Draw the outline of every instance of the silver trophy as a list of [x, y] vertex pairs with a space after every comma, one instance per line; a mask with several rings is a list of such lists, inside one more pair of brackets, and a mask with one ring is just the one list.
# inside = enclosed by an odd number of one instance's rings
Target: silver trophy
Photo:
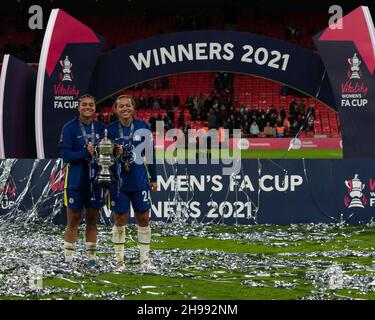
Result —
[[63, 71], [62, 71], [64, 75], [63, 76], [62, 81], [72, 81], [71, 74], [71, 69], [73, 65], [70, 61], [67, 55], [65, 59], [66, 60], [60, 60], [60, 63], [63, 69]]
[[355, 177], [351, 180], [345, 180], [345, 184], [348, 189], [349, 193], [349, 194], [352, 199], [348, 207], [348, 208], [357, 207], [364, 208], [363, 201], [362, 203], [361, 197], [363, 196], [363, 192], [362, 192], [365, 186], [358, 177], [358, 174], [355, 174]]
[[353, 57], [348, 59], [348, 61], [351, 67], [350, 68], [351, 73], [350, 78], [351, 79], [360, 79], [360, 72], [359, 74], [360, 69], [359, 67], [361, 64], [361, 60], [358, 58], [356, 53], [355, 52]]
[[99, 172], [96, 178], [96, 182], [99, 184], [110, 184], [114, 182], [115, 178], [113, 173], [110, 168], [115, 162], [114, 151], [114, 144], [107, 136], [108, 134], [107, 129], [104, 130], [105, 135], [104, 138], [100, 140], [96, 148], [94, 157], [99, 167]]

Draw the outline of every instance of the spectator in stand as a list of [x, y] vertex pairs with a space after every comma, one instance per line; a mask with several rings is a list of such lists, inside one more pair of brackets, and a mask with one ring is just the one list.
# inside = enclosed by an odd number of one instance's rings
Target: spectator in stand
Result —
[[184, 123], [184, 113], [180, 111], [178, 118], [178, 126], [179, 128], [183, 127]]
[[250, 136], [250, 125], [248, 121], [245, 121], [241, 127], [242, 133], [246, 135], [246, 136]]
[[235, 129], [237, 127], [234, 121], [233, 117], [231, 117], [227, 118], [224, 122], [224, 128], [229, 130], [229, 135], [232, 136], [233, 136], [233, 129]]
[[248, 117], [248, 115], [247, 114], [243, 114], [243, 116], [241, 113], [240, 121], [240, 125], [243, 126], [245, 122], [249, 122]]
[[291, 24], [288, 28], [286, 33], [287, 35], [287, 39], [290, 40], [296, 40], [297, 34], [298, 33], [299, 33], [298, 29], [294, 26], [296, 25]]
[[287, 96], [289, 92], [289, 90], [288, 86], [283, 86], [282, 85], [280, 94], [283, 96]]
[[282, 120], [283, 122], [286, 118], [286, 113], [284, 108], [281, 108], [280, 113], [279, 113]]
[[156, 99], [159, 104], [160, 108], [163, 108], [163, 104], [164, 106], [163, 102], [163, 98], [160, 96], [159, 95]]
[[285, 118], [283, 122], [282, 120], [283, 125], [285, 129], [285, 134], [286, 136], [289, 132], [290, 128], [290, 123], [288, 119], [289, 118]]
[[304, 131], [307, 127], [306, 115], [304, 114], [301, 115], [300, 113], [298, 116], [298, 121], [299, 127], [303, 127], [303, 129]]
[[314, 124], [315, 118], [313, 114], [310, 114], [309, 118], [308, 119], [308, 131], [314, 132]]
[[194, 105], [193, 100], [191, 96], [187, 96], [186, 100], [185, 101], [185, 107], [189, 109], [191, 111], [193, 109]]
[[151, 126], [151, 131], [154, 132], [156, 131], [156, 124], [157, 118], [156, 120], [155, 114], [152, 114], [152, 115], [149, 120], [150, 128]]
[[186, 122], [185, 126], [184, 127], [183, 131], [186, 137], [187, 137], [188, 133], [188, 131], [191, 127], [189, 122]]
[[165, 109], [167, 110], [171, 110], [173, 109], [172, 102], [171, 98], [168, 96], [165, 101]]
[[263, 132], [266, 137], [276, 137], [276, 132], [275, 127], [271, 126], [270, 123], [271, 122], [267, 122], [265, 127], [264, 128]]
[[266, 114], [264, 110], [265, 109], [261, 109], [261, 110], [258, 116], [257, 121], [259, 128], [260, 131], [263, 131], [265, 126], [266, 126], [267, 121], [266, 116]]
[[152, 108], [153, 110], [157, 110], [161, 109], [161, 107], [158, 100], [154, 100], [153, 107]]
[[211, 107], [210, 112], [208, 118], [208, 129], [217, 129], [218, 127], [217, 121], [217, 117], [213, 109]]
[[98, 119], [98, 121], [103, 123], [104, 125], [105, 123], [105, 119], [102, 111], [100, 111], [98, 115], [97, 121]]
[[117, 115], [113, 113], [109, 113], [107, 117], [108, 117], [107, 123], [109, 124], [114, 122], [118, 120]]
[[164, 117], [165, 125], [165, 130], [170, 130], [174, 128], [174, 125], [170, 118], [167, 116]]
[[155, 79], [151, 81], [151, 86], [152, 90], [153, 90], [155, 91], [159, 89], [159, 80], [157, 79]]
[[173, 122], [171, 123], [174, 123], [175, 115], [175, 113], [173, 111], [169, 111], [167, 114], [168, 118]]
[[297, 104], [295, 100], [294, 100], [290, 102], [289, 109], [289, 113], [292, 118], [296, 119], [297, 117]]
[[142, 95], [139, 99], [138, 103], [137, 106], [138, 104], [138, 109], [146, 109], [146, 101], [144, 97]]
[[148, 109], [152, 109], [154, 104], [154, 103], [155, 100], [153, 96], [149, 96], [147, 100], [147, 105]]
[[166, 90], [170, 89], [169, 88], [169, 78], [167, 77], [162, 77], [161, 80], [161, 89]]
[[200, 110], [199, 115], [199, 117], [201, 121], [207, 121], [207, 112], [205, 107], [204, 107]]
[[250, 125], [250, 133], [253, 138], [254, 136], [254, 138], [259, 136], [259, 132], [260, 132], [258, 125], [255, 120], [252, 123], [251, 127]]
[[305, 114], [305, 110], [306, 108], [304, 103], [302, 101], [298, 106], [298, 114], [303, 115]]
[[176, 95], [174, 95], [173, 98], [173, 107], [178, 108], [180, 105], [180, 97]]
[[294, 137], [296, 136], [299, 130], [299, 128], [297, 120], [294, 120], [291, 126], [290, 131], [290, 135]]
[[285, 128], [282, 123], [278, 122], [280, 123], [277, 123], [276, 130], [277, 137], [285, 137]]
[[315, 109], [313, 105], [310, 105], [308, 109], [307, 110], [307, 114], [313, 115], [315, 118]]
[[200, 110], [204, 105], [206, 98], [205, 100], [205, 96], [204, 98], [201, 92], [198, 98], [197, 105], [198, 103], [198, 110]]
[[243, 114], [243, 115], [247, 113], [247, 106], [244, 104], [242, 104], [240, 110], [241, 114]]

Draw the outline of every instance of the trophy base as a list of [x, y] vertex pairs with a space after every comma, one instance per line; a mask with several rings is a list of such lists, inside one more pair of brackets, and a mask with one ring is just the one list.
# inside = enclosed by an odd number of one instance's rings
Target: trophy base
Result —
[[364, 208], [364, 206], [361, 200], [357, 198], [353, 199], [348, 207], [349, 208], [357, 207], [362, 208]]
[[106, 185], [111, 184], [115, 182], [115, 178], [113, 176], [109, 175], [107, 176], [99, 175], [96, 180], [96, 183], [102, 185]]
[[62, 81], [72, 81], [71, 77], [68, 75], [64, 75]]

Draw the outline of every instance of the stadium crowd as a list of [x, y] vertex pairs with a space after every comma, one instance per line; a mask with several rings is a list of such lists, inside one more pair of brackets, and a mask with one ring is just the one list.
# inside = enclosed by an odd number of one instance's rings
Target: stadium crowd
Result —
[[[169, 83], [168, 76], [133, 86], [130, 90], [140, 90], [140, 95], [136, 98], [137, 110], [149, 110], [151, 115], [148, 120], [151, 126], [152, 131], [156, 131], [156, 121], [164, 121], [165, 129], [182, 128], [186, 133], [192, 124], [184, 118], [185, 110], [189, 111], [191, 122], [200, 121], [209, 129], [214, 128], [232, 129], [241, 129], [244, 136], [251, 137], [279, 137], [294, 136], [301, 130], [314, 132], [315, 111], [313, 106], [306, 107], [304, 103], [297, 103], [294, 99], [289, 106], [278, 110], [271, 105], [267, 108], [263, 108], [245, 105], [233, 100], [233, 74], [227, 73], [216, 73], [213, 88], [210, 94], [201, 94], [197, 96], [187, 96], [184, 102], [178, 95], [168, 96], [163, 99], [160, 95], [156, 96], [152, 94], [153, 90], [168, 89]], [[110, 123], [116, 120], [115, 114], [109, 113], [105, 118], [103, 113], [99, 113], [98, 119], [106, 124]], [[115, 96], [103, 104], [109, 105]], [[157, 111], [164, 110], [166, 114], [163, 116]], [[283, 88], [280, 94], [284, 94], [288, 91]], [[147, 97], [142, 94], [148, 92]]]

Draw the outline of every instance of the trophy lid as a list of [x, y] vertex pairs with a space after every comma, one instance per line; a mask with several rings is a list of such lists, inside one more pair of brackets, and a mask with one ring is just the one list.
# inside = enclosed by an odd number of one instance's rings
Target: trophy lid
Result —
[[352, 180], [353, 182], [356, 181], [361, 182], [359, 178], [358, 179], [358, 174], [355, 174], [355, 176]]
[[100, 140], [99, 145], [99, 146], [108, 145], [113, 145], [113, 143], [108, 137], [108, 131], [106, 128], [104, 131], [104, 138]]

